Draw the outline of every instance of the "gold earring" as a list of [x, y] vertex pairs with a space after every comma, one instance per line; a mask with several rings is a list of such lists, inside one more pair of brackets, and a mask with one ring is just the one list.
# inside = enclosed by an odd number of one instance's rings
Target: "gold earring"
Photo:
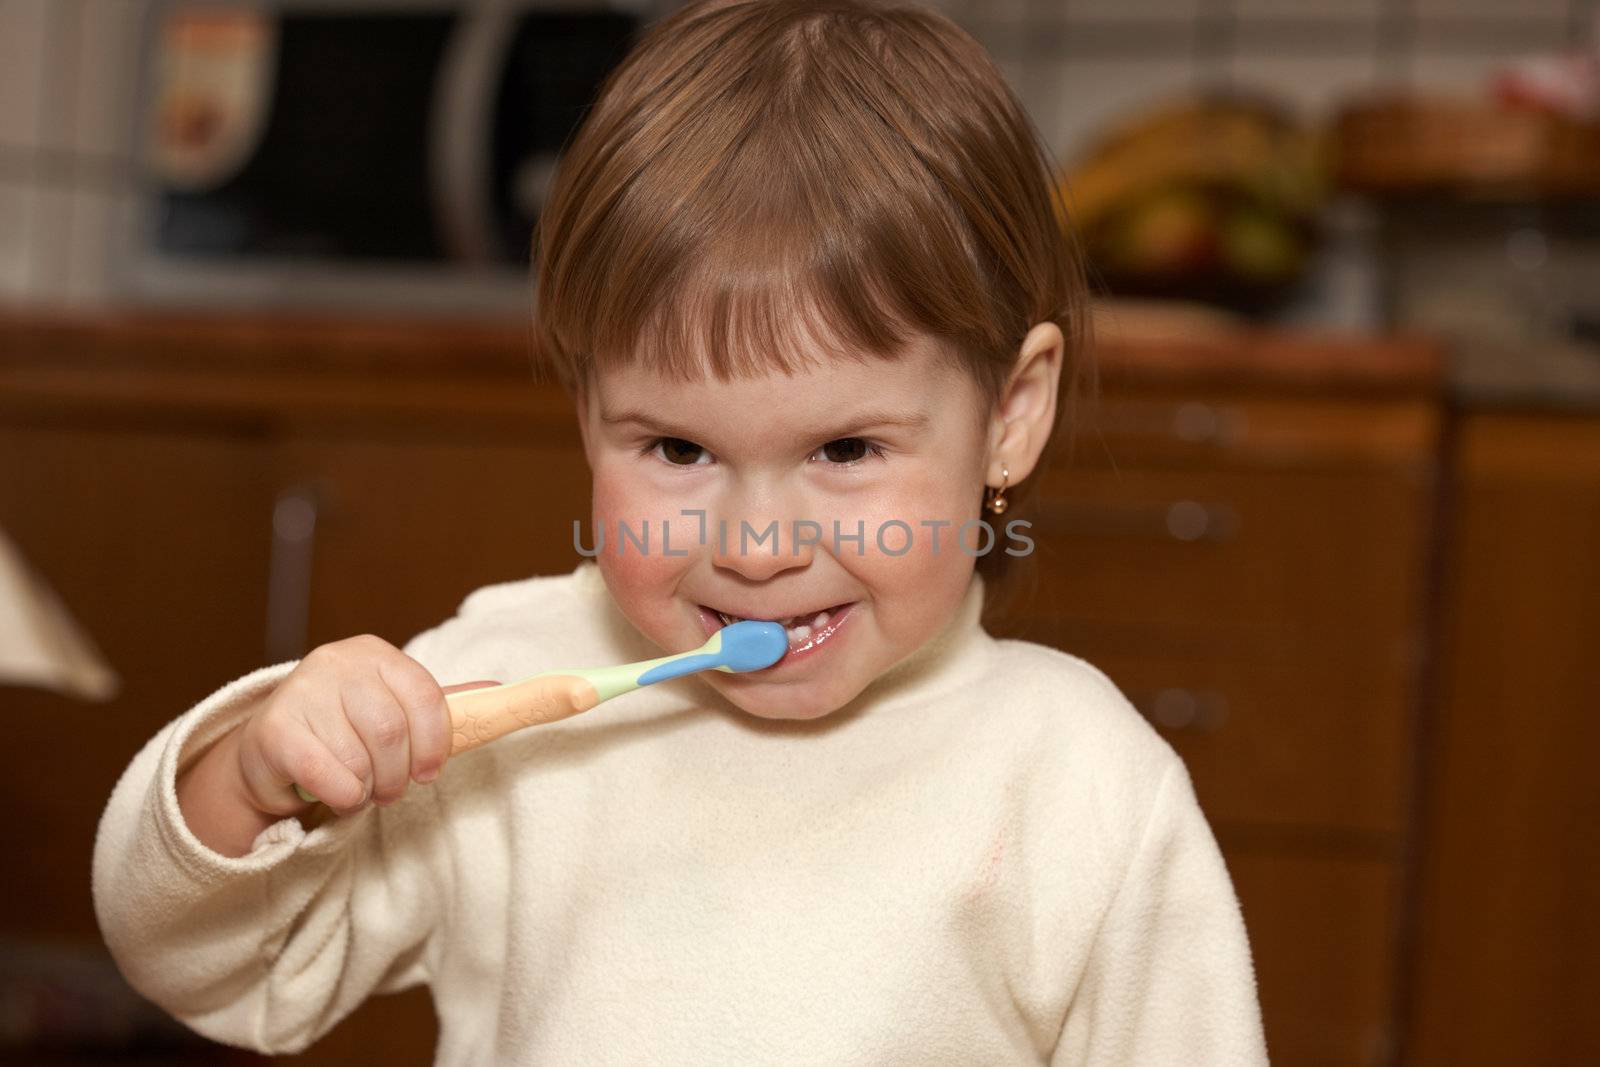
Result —
[[1003, 464], [1002, 469], [1002, 484], [986, 502], [986, 507], [995, 514], [1001, 514], [1007, 509], [1007, 502], [1004, 497], [1004, 493], [1009, 476], [1008, 468]]

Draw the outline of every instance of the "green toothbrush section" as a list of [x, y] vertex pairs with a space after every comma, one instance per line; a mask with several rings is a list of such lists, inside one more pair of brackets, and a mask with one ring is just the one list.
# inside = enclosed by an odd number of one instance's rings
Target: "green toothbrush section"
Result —
[[706, 669], [715, 669], [731, 672], [732, 668], [722, 664], [722, 635], [720, 631], [698, 649], [650, 660], [605, 667], [552, 670], [538, 673], [508, 685], [519, 685], [542, 677], [561, 676], [583, 679], [593, 686], [598, 698], [598, 704], [646, 685]]

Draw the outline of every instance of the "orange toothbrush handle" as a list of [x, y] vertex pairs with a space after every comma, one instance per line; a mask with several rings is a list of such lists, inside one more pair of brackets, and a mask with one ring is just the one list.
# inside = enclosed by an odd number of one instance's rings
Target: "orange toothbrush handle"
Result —
[[[592, 681], [569, 674], [553, 673], [540, 675], [510, 684], [459, 690], [445, 694], [451, 719], [451, 757], [521, 728], [553, 722], [590, 709], [601, 701]], [[296, 783], [293, 790], [307, 803], [317, 803], [317, 798]]]
[[591, 709], [599, 703], [598, 692], [590, 681], [573, 675], [555, 673], [540, 675], [512, 684], [457, 691], [447, 695], [452, 735], [451, 756], [475, 748], [521, 728], [554, 722]]

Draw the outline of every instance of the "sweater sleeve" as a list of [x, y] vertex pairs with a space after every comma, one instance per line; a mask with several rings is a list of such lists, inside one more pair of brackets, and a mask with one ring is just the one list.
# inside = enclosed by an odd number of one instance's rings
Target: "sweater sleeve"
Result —
[[[327, 821], [308, 832], [291, 816], [266, 828], [243, 857], [225, 857], [201, 843], [183, 819], [176, 796], [177, 773], [239, 721], [252, 701], [274, 688], [299, 661], [262, 668], [226, 685], [163, 728], [136, 756], [117, 783], [98, 826], [92, 865], [92, 897], [105, 944], [132, 987], [200, 1034], [217, 1041], [266, 1053], [299, 1052], [323, 1035], [371, 994], [398, 991], [426, 980], [443, 891], [434, 879], [448, 870], [438, 838], [435, 788], [411, 788], [397, 804]], [[404, 648], [414, 657], [428, 630]]]
[[1161, 779], [1143, 834], [1094, 940], [1082, 980], [1068, 1012], [1050, 1067], [1120, 1063], [1159, 1065], [1259, 1065], [1268, 1062], [1252, 961], [1242, 914], [1221, 852], [1197, 802], [1186, 766], [1175, 757]]

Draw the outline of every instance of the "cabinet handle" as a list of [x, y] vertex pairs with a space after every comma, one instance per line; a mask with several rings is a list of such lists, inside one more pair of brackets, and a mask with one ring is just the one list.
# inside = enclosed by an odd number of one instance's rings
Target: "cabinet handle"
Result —
[[326, 491], [320, 483], [302, 483], [283, 490], [276, 498], [273, 509], [265, 642], [266, 663], [277, 663], [301, 657], [305, 652], [312, 577], [312, 556], [317, 524], [324, 506]]
[[1165, 730], [1210, 733], [1219, 730], [1228, 718], [1228, 701], [1222, 694], [1209, 691], [1198, 691], [1181, 687], [1168, 687], [1151, 693], [1135, 696], [1132, 701], [1141, 713], [1154, 724]]
[[1174, 440], [1189, 444], [1207, 444], [1225, 447], [1234, 445], [1243, 437], [1246, 419], [1243, 411], [1231, 406], [1220, 406], [1202, 402], [1184, 402], [1171, 407], [1135, 407], [1110, 410], [1100, 417], [1099, 426], [1102, 431], [1127, 436], [1144, 436]]
[[1229, 541], [1237, 536], [1241, 524], [1237, 509], [1225, 503], [1209, 504], [1191, 500], [1180, 500], [1163, 503], [1121, 505], [1089, 503], [1056, 499], [1042, 499], [1038, 506], [1039, 524], [1048, 531], [1085, 536], [1123, 537], [1134, 536], [1167, 539], [1188, 543]]

